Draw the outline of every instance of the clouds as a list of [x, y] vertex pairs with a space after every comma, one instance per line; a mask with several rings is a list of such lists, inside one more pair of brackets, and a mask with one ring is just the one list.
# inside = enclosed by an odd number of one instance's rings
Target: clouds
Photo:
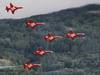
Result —
[[[43, 14], [51, 12], [56, 11], [63, 9], [75, 7], [81, 6], [87, 4], [95, 4], [95, 3], [99, 4], [100, 2], [100, 0], [1, 0], [0, 3], [0, 12], [1, 16], [0, 19], [3, 18], [19, 18], [28, 17], [32, 15]], [[7, 13], [5, 10], [5, 6], [10, 3], [11, 2], [19, 6], [23, 6], [24, 7], [22, 10], [18, 10], [13, 16], [11, 13]]]

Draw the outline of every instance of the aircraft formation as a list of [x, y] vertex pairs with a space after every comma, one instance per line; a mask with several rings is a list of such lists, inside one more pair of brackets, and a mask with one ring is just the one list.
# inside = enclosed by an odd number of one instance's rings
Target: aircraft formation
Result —
[[[75, 32], [72, 30], [69, 31], [69, 32], [65, 34], [65, 36], [56, 35], [56, 34], [49, 33], [43, 36], [43, 40], [46, 42], [49, 42], [50, 43], [55, 41], [58, 40], [66, 38], [72, 40], [77, 39], [75, 38], [80, 38], [85, 37], [85, 33], [79, 33]], [[35, 22], [32, 20], [27, 20], [26, 23], [26, 27], [31, 29], [34, 30], [36, 30], [34, 29], [38, 26], [45, 26], [45, 23], [43, 22]], [[44, 48], [38, 48], [37, 50], [33, 51], [32, 55], [33, 54], [37, 56], [46, 56], [48, 54], [55, 53], [53, 51], [42, 49]], [[29, 70], [40, 67], [42, 65], [40, 64], [32, 64], [30, 61], [29, 63], [25, 63], [24, 66], [25, 69], [28, 70]]]
[[[49, 43], [62, 39], [66, 38], [67, 39], [73, 40], [77, 38], [80, 38], [85, 37], [85, 33], [78, 33], [72, 30], [69, 30], [69, 32], [65, 34], [65, 36], [56, 35], [56, 34], [49, 33], [43, 36], [43, 40], [46, 42], [50, 42]], [[26, 28], [28, 28], [34, 30], [39, 26], [43, 26], [47, 25], [43, 22], [37, 22], [31, 19], [30, 19], [25, 22], [26, 26]], [[55, 53], [53, 51], [42, 49], [44, 48], [38, 48], [37, 50], [33, 51], [32, 55], [33, 54], [37, 56], [46, 56], [48, 54]], [[36, 64], [35, 62], [35, 64], [30, 61], [23, 64], [24, 69], [30, 71], [28, 70], [34, 69], [42, 66], [40, 65], [42, 64]], [[11, 3], [10, 4], [6, 6], [6, 11], [8, 12], [12, 12], [10, 13], [15, 14], [16, 11], [23, 8], [23, 7], [16, 6]]]

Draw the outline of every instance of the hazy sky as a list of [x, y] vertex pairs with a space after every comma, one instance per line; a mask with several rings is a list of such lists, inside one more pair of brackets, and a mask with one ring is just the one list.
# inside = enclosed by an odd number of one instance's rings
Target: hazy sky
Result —
[[[100, 4], [100, 0], [0, 0], [0, 19], [5, 18], [21, 18], [28, 17], [32, 15], [35, 15], [49, 13], [55, 11], [57, 11], [63, 9], [75, 7], [81, 6], [87, 4], [95, 4], [93, 3], [98, 4]], [[10, 13], [7, 13], [5, 10], [6, 5], [7, 5], [11, 2], [19, 6], [25, 7], [23, 9], [16, 11], [14, 15]]]

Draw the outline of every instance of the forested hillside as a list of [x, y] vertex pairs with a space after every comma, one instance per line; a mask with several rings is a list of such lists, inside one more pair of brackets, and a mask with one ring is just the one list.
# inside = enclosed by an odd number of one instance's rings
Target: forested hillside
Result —
[[[93, 4], [91, 5], [84, 6], [82, 7], [69, 9], [56, 12], [48, 14], [42, 15], [33, 16], [28, 18], [20, 19], [14, 19], [16, 20], [10, 19], [6, 19], [0, 20], [0, 67], [0, 75], [100, 75], [100, 12], [99, 14], [100, 9], [100, 5], [97, 5]], [[66, 34], [69, 30], [69, 28], [73, 28], [75, 32], [84, 32], [86, 35], [84, 39], [76, 39], [73, 41], [70, 40], [66, 38], [67, 39], [63, 39], [55, 41], [52, 43], [48, 43], [44, 41], [42, 37], [47, 34], [49, 33], [53, 33], [57, 35], [65, 36], [65, 32]], [[33, 30], [25, 27], [25, 23], [27, 19], [32, 19], [41, 22], [45, 22], [46, 24], [45, 26], [41, 26], [36, 28], [36, 30]], [[25, 71], [22, 66], [24, 62], [25, 62], [29, 59], [31, 59], [33, 63], [41, 63], [42, 65], [41, 67], [35, 70], [34, 69], [30, 71]], [[55, 52], [53, 53], [43, 57], [37, 57], [31, 53], [39, 47], [42, 47], [48, 50], [51, 50]], [[9, 68], [1, 68], [5, 66], [13, 66]]]

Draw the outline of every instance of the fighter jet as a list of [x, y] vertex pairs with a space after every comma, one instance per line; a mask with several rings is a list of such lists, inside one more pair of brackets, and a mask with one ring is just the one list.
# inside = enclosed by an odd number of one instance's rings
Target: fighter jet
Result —
[[53, 53], [53, 51], [47, 51], [42, 48], [39, 48], [32, 53], [39, 56], [41, 56], [45, 55], [49, 53]]
[[14, 14], [16, 10], [24, 8], [22, 7], [18, 7], [14, 5], [13, 5], [11, 2], [9, 6], [6, 6], [6, 10], [7, 12], [11, 11], [12, 14]]
[[77, 33], [73, 31], [69, 31], [66, 35], [66, 37], [72, 40], [73, 40], [77, 38], [84, 37], [85, 35], [85, 33]]
[[55, 40], [63, 38], [62, 36], [58, 36], [53, 34], [48, 33], [50, 34], [48, 34], [44, 36], [44, 40], [48, 42], [53, 42]]
[[38, 26], [45, 25], [45, 23], [41, 22], [36, 22], [32, 20], [27, 20], [26, 23], [26, 27], [34, 29], [34, 28]]
[[30, 62], [24, 64], [24, 68], [25, 70], [29, 70], [37, 68], [41, 66], [41, 64], [37, 64], [29, 63]]

